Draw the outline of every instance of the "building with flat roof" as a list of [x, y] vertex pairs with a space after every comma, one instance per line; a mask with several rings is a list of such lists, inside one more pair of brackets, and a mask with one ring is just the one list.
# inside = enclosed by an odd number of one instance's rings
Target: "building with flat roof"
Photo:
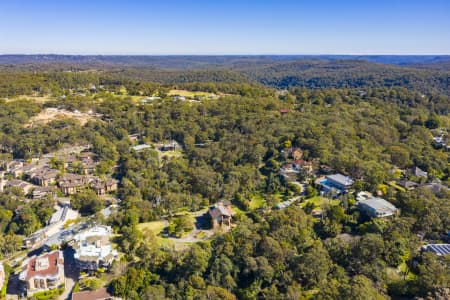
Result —
[[339, 174], [327, 175], [324, 179], [320, 180], [319, 185], [320, 183], [322, 193], [335, 195], [345, 194], [350, 188], [353, 184], [354, 180], [348, 176], [343, 175], [338, 173]]
[[146, 149], [151, 149], [152, 147], [150, 145], [146, 144], [142, 144], [138, 145], [130, 147], [130, 149], [135, 151], [137, 152], [142, 151]]
[[75, 251], [74, 257], [81, 270], [95, 271], [99, 268], [106, 268], [110, 266], [113, 261], [117, 256], [117, 251], [113, 249], [110, 240], [112, 234], [112, 230], [110, 226], [95, 226], [75, 235], [72, 247]]
[[389, 202], [381, 198], [375, 197], [368, 197], [370, 198], [363, 199], [357, 202], [358, 209], [366, 214], [370, 217], [376, 218], [379, 217], [386, 217], [394, 215], [398, 212], [397, 208]]
[[54, 251], [40, 256], [36, 256], [32, 257], [23, 264], [22, 271], [19, 275], [19, 280], [26, 285], [27, 295], [28, 297], [34, 293], [47, 290], [59, 288], [65, 284], [64, 265], [63, 253], [60, 251]]

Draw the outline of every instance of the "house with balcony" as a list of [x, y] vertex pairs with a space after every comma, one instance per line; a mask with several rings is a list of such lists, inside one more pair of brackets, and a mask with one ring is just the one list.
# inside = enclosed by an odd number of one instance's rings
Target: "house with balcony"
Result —
[[57, 177], [59, 173], [58, 171], [47, 167], [42, 168], [38, 169], [31, 174], [30, 173], [30, 178], [33, 183], [42, 187], [47, 187], [55, 184], [56, 182]]
[[58, 183], [60, 188], [63, 193], [67, 195], [71, 195], [76, 193], [80, 190], [88, 186], [89, 182], [89, 180], [87, 176], [79, 175], [77, 174], [67, 173], [59, 179]]
[[65, 284], [64, 265], [63, 253], [60, 251], [52, 251], [54, 252], [47, 253], [40, 256], [34, 256], [24, 262], [22, 266], [22, 271], [19, 275], [19, 280], [26, 286], [27, 296], [30, 296], [37, 292], [60, 288]]
[[114, 250], [110, 241], [112, 234], [112, 230], [110, 226], [96, 226], [92, 227], [75, 235], [72, 244], [71, 242], [72, 247], [75, 251], [74, 257], [80, 270], [93, 272], [100, 268], [107, 268], [111, 266], [112, 262], [116, 259], [118, 254], [116, 250]]
[[319, 183], [321, 187], [322, 193], [327, 194], [329, 193], [337, 195], [344, 194], [348, 192], [348, 191], [354, 183], [354, 180], [348, 176], [343, 175], [338, 173], [339, 174], [328, 175], [323, 179], [319, 181]]
[[110, 178], [105, 180], [98, 179], [94, 180], [91, 184], [91, 188], [98, 194], [96, 195], [104, 195], [104, 194], [116, 191], [118, 186], [118, 180]]

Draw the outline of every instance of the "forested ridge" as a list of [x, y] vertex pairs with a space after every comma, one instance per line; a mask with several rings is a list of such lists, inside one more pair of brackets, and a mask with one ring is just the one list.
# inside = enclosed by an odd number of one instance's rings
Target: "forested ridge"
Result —
[[[171, 56], [167, 57], [121, 57], [47, 56], [16, 57], [0, 56], [0, 68], [3, 74], [8, 73], [18, 76], [31, 76], [34, 80], [43, 80], [52, 73], [82, 72], [95, 75], [100, 82], [105, 76], [120, 81], [132, 80], [156, 82], [160, 84], [178, 84], [200, 82], [234, 82], [260, 84], [282, 89], [294, 87], [304, 87], [313, 89], [326, 88], [351, 88], [402, 87], [417, 90], [424, 93], [428, 92], [441, 93], [449, 95], [450, 77], [450, 71], [446, 66], [448, 62], [448, 57], [421, 59], [414, 57], [391, 57], [392, 62], [410, 62], [399, 65], [370, 62], [358, 57], [351, 57], [347, 58], [338, 56], [332, 59], [326, 57], [307, 57], [300, 60], [294, 56], [256, 57], [208, 57]], [[377, 62], [377, 57], [366, 58]], [[21, 61], [19, 64], [7, 64], [11, 62]], [[391, 60], [379, 58], [382, 62]], [[42, 75], [35, 78], [37, 72]]]
[[[444, 188], [436, 192], [425, 185], [433, 183], [448, 187], [450, 182], [449, 152], [433, 143], [433, 138], [450, 130], [449, 72], [442, 70], [395, 66], [349, 60], [284, 60], [233, 62], [225, 68], [221, 57], [213, 68], [210, 61], [198, 61], [193, 69], [163, 69], [146, 66], [70, 62], [0, 66], [0, 129], [1, 160], [21, 159], [28, 161], [68, 145], [89, 144], [100, 161], [94, 173], [99, 176], [111, 176], [121, 181], [116, 195], [120, 201], [118, 210], [106, 218], [98, 213], [105, 205], [88, 189], [72, 197], [72, 203], [100, 223], [112, 226], [115, 234], [114, 244], [122, 254], [106, 275], [98, 273], [112, 294], [127, 299], [446, 299], [450, 296], [450, 256], [421, 251], [423, 244], [448, 242], [450, 226], [450, 192]], [[43, 227], [51, 214], [53, 202], [48, 199], [31, 201], [21, 190], [11, 188], [0, 194], [0, 258], [8, 259], [21, 249], [22, 238]], [[231, 231], [215, 233], [211, 238], [177, 247], [160, 241], [164, 238], [141, 225], [166, 219], [172, 227], [181, 213], [197, 212], [221, 201], [230, 201], [237, 212]], [[305, 185], [300, 201], [284, 209], [273, 209], [282, 201], [299, 195], [299, 188], [280, 175], [280, 169], [292, 160], [287, 153], [292, 148], [302, 149], [301, 160], [311, 165], [312, 172], [300, 171], [295, 180]], [[399, 215], [388, 218], [369, 218], [356, 207], [356, 194], [367, 191], [384, 198], [399, 209]], [[355, 180], [351, 193], [338, 198], [320, 198], [317, 178], [331, 172], [345, 174]], [[26, 126], [31, 119], [49, 107], [99, 115], [82, 124], [75, 119], [62, 118]], [[129, 147], [138, 144], [155, 145], [170, 140], [178, 142], [183, 150], [162, 158], [155, 148], [138, 152]], [[418, 188], [408, 190], [394, 183], [404, 180], [415, 182]], [[427, 179], [408, 174], [415, 166], [427, 172]], [[176, 95], [177, 91], [193, 92], [184, 100]], [[195, 92], [213, 93], [214, 97], [198, 96]], [[314, 204], [313, 199], [325, 199], [324, 203]], [[256, 197], [263, 202], [255, 207]], [[129, 138], [137, 135], [137, 143]]]

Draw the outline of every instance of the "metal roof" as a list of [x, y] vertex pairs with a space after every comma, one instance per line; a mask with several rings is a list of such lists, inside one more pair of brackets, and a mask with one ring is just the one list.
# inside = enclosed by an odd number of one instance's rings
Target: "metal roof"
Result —
[[373, 209], [378, 212], [383, 213], [391, 213], [396, 212], [397, 208], [389, 202], [384, 199], [376, 197], [372, 197], [367, 199], [359, 201], [358, 204], [361, 205], [365, 205], [372, 208]]
[[329, 175], [325, 177], [328, 179], [330, 179], [336, 182], [345, 186], [349, 186], [353, 184], [354, 183], [353, 179], [350, 178], [350, 177], [337, 173], [339, 174]]
[[435, 253], [435, 254], [440, 256], [442, 255], [446, 255], [450, 254], [450, 244], [429, 244], [424, 246], [424, 248], [428, 251]]

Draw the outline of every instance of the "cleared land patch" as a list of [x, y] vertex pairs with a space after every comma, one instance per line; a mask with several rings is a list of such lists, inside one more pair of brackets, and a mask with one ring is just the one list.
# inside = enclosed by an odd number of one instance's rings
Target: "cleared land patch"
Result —
[[76, 111], [72, 112], [67, 110], [54, 108], [46, 108], [37, 115], [32, 117], [26, 125], [25, 123], [25, 127], [30, 127], [36, 125], [46, 124], [54, 120], [58, 120], [65, 119], [69, 118], [77, 120], [83, 126], [90, 120], [94, 118], [93, 116], [89, 114]]

